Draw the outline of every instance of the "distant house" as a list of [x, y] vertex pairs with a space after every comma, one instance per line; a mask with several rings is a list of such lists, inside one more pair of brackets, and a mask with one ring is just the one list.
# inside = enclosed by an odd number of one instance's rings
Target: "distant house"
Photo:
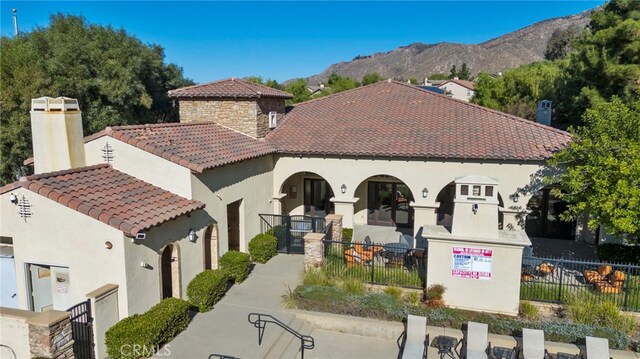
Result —
[[419, 85], [416, 87], [418, 87], [425, 90], [433, 92], [438, 94], [442, 94], [442, 95], [446, 94], [445, 90], [442, 89], [436, 86], [423, 85]]
[[312, 97], [319, 94], [323, 91], [325, 90], [329, 91], [332, 89], [329, 87], [324, 87], [326, 86], [322, 83], [318, 83], [320, 84], [318, 86], [308, 85], [307, 88], [309, 92], [310, 92]]
[[437, 86], [443, 90], [454, 98], [464, 101], [469, 102], [473, 96], [475, 92], [475, 87], [474, 82], [465, 80], [461, 80], [456, 77], [455, 78], [447, 81]]

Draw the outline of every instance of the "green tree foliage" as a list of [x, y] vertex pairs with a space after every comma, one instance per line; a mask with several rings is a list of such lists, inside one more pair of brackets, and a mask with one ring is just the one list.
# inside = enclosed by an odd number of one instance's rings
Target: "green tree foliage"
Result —
[[572, 49], [572, 43], [579, 37], [583, 30], [578, 25], [573, 24], [565, 29], [560, 28], [555, 30], [547, 42], [544, 57], [548, 60], [557, 60], [566, 57]]
[[448, 78], [448, 79], [452, 79], [457, 76], [458, 76], [458, 73], [456, 65], [453, 65], [450, 70], [450, 72]]
[[417, 85], [418, 83], [418, 82], [417, 78], [412, 76], [408, 80], [408, 82], [414, 85]]
[[362, 85], [364, 86], [378, 82], [383, 80], [382, 76], [378, 73], [376, 72], [372, 72], [374, 73], [369, 73], [363, 76], [362, 81]]
[[167, 95], [168, 90], [192, 84], [183, 77], [182, 69], [173, 64], [165, 64], [163, 50], [160, 46], [144, 44], [124, 31], [87, 23], [83, 17], [59, 15], [51, 15], [49, 27], [38, 28], [15, 38], [0, 37], [0, 101], [1, 123], [0, 142], [2, 157], [0, 165], [0, 182], [5, 183], [13, 181], [23, 172], [22, 161], [32, 155], [29, 111], [31, 98], [45, 96], [66, 96], [78, 99], [83, 113], [84, 134], [89, 134], [102, 130], [105, 126], [178, 121], [177, 112]]
[[600, 102], [609, 100], [614, 96], [618, 96], [624, 103], [629, 104], [639, 97], [640, 85], [640, 1], [632, 0], [615, 0], [606, 3], [601, 11], [597, 11], [592, 14], [590, 25], [591, 31], [584, 34], [575, 44], [576, 51], [570, 54], [567, 65], [558, 86], [561, 91], [557, 109], [558, 115], [570, 122], [576, 123], [582, 113], [588, 108]]
[[608, 232], [617, 235], [627, 235], [630, 240], [637, 242], [640, 236], [640, 130], [640, 99], [627, 106], [620, 98], [613, 97], [612, 101], [601, 103], [586, 111], [582, 121], [586, 125], [570, 130], [574, 138], [569, 146], [554, 155], [549, 162], [551, 168], [556, 170], [558, 174], [547, 178], [549, 183], [559, 183], [564, 190], [555, 194], [570, 204], [563, 216], [565, 220], [574, 219], [584, 213], [590, 214], [589, 227], [594, 228], [603, 223]]
[[349, 77], [338, 76], [335, 72], [329, 76], [328, 81], [329, 86], [331, 87], [332, 93], [337, 93], [352, 89], [357, 87], [361, 84], [359, 82]]
[[506, 71], [504, 75], [496, 78], [486, 74], [480, 74], [475, 87], [475, 92], [472, 102], [484, 106], [516, 115], [535, 121], [537, 102], [542, 99], [555, 99], [555, 83], [560, 74], [560, 67], [552, 62], [539, 62], [518, 67], [518, 68]]
[[259, 76], [250, 76], [245, 78], [245, 80], [252, 83], [269, 87], [280, 90], [284, 90], [284, 86], [280, 84], [277, 80], [271, 79], [264, 79], [263, 77]]
[[457, 75], [460, 80], [469, 80], [470, 78], [470, 72], [468, 67], [466, 63], [463, 63], [461, 68]]
[[293, 98], [291, 99], [291, 103], [297, 103], [309, 100], [311, 99], [311, 95], [307, 87], [307, 82], [303, 79], [298, 79], [285, 86], [285, 91], [293, 95]]
[[449, 75], [441, 73], [435, 73], [437, 74], [432, 74], [427, 77], [430, 80], [445, 80], [449, 79]]

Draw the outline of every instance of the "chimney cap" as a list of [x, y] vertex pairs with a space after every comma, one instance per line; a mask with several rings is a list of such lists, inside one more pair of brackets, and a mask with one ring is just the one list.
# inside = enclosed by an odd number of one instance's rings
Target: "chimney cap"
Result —
[[46, 97], [35, 98], [31, 100], [31, 111], [59, 112], [65, 112], [80, 111], [79, 107], [78, 100], [73, 98], [63, 97], [58, 97], [54, 98], [45, 96]]

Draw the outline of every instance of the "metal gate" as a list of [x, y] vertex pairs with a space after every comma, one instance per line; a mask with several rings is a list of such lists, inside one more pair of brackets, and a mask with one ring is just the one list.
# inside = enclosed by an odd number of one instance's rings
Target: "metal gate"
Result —
[[94, 359], [93, 336], [93, 318], [91, 312], [91, 304], [89, 299], [71, 307], [67, 311], [71, 314], [72, 336], [74, 340], [73, 349], [75, 358], [80, 359]]
[[308, 233], [316, 233], [322, 231], [325, 227], [325, 218], [299, 215], [286, 215], [264, 214], [259, 214], [262, 226], [262, 232], [266, 232], [275, 236], [278, 240], [277, 250], [281, 253], [294, 254], [304, 254], [304, 236]]

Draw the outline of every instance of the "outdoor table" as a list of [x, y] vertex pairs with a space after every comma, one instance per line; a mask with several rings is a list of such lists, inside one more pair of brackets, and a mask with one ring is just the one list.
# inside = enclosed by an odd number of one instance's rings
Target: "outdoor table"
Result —
[[439, 357], [441, 359], [447, 356], [453, 359], [457, 359], [458, 357], [457, 353], [453, 350], [458, 346], [459, 341], [458, 338], [441, 335], [435, 337], [431, 343], [431, 347], [437, 348]]
[[404, 264], [404, 259], [407, 252], [411, 249], [409, 245], [405, 243], [388, 243], [383, 246], [383, 252], [381, 253], [383, 257], [388, 259], [388, 264], [396, 265], [400, 265]]

